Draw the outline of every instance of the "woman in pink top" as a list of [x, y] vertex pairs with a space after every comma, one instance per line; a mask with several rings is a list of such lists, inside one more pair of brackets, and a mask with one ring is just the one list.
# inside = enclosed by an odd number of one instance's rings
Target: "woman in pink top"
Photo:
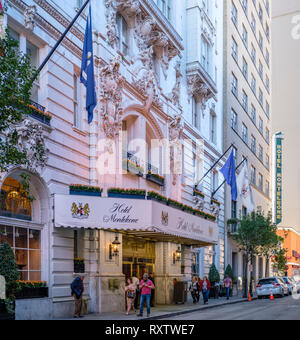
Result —
[[147, 317], [151, 316], [150, 315], [151, 309], [150, 301], [151, 303], [151, 290], [155, 288], [153, 283], [149, 278], [148, 274], [144, 274], [143, 279], [140, 283], [139, 287], [140, 289], [141, 294], [140, 309], [140, 313], [138, 316], [142, 317], [143, 316], [144, 304], [146, 300], [147, 306]]

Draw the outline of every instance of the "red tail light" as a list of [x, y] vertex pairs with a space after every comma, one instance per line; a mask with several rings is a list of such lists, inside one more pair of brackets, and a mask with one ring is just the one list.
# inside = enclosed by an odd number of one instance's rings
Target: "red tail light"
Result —
[[282, 286], [278, 283], [274, 284], [272, 285], [274, 286]]
[[260, 284], [256, 286], [258, 287], [256, 288], [259, 288], [263, 286]]

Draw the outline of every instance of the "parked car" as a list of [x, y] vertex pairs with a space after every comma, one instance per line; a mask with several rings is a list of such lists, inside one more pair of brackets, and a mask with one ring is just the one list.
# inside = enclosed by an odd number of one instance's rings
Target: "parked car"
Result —
[[272, 277], [268, 278], [264, 278], [259, 280], [257, 287], [257, 294], [259, 299], [264, 298], [262, 297], [267, 297], [271, 296], [271, 291], [273, 294], [273, 296], [284, 297], [284, 296], [289, 294], [289, 290], [287, 285], [283, 280], [278, 277]]
[[286, 283], [288, 287], [289, 295], [292, 295], [294, 291], [295, 293], [297, 290], [296, 284], [290, 279], [292, 278], [286, 277], [281, 277], [282, 280]]
[[295, 290], [299, 295], [300, 293], [300, 280], [297, 280], [297, 277], [292, 277], [290, 278], [293, 283], [294, 283], [296, 288], [295, 289], [297, 290]]

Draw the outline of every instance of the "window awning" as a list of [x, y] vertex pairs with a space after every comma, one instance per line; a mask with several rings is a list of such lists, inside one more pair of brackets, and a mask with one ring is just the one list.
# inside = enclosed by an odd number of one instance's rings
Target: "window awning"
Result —
[[218, 243], [218, 223], [190, 214], [155, 201], [141, 200], [137, 199], [107, 198], [82, 196], [64, 195], [55, 195], [54, 202], [55, 211], [54, 216], [54, 223], [56, 228], [78, 228], [108, 230], [119, 232], [132, 236], [137, 237], [147, 238], [158, 241], [170, 241], [178, 243], [196, 246], [204, 246], [213, 245]]

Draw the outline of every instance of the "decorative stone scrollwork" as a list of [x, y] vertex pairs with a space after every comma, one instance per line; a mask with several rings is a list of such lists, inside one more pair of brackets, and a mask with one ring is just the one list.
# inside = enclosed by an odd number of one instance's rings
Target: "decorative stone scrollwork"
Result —
[[30, 30], [33, 31], [35, 24], [35, 16], [37, 12], [36, 6], [34, 5], [32, 6], [30, 6], [25, 10], [24, 15], [25, 27]]
[[103, 121], [102, 127], [106, 135], [109, 139], [113, 139], [118, 136], [122, 126], [122, 120], [123, 108], [121, 107], [123, 95], [122, 94], [122, 90], [124, 85], [125, 79], [120, 73], [120, 58], [118, 57], [111, 60], [110, 64], [105, 66], [100, 69], [100, 85], [99, 96], [101, 103], [100, 113]]
[[220, 214], [220, 207], [214, 204], [211, 204], [210, 206], [210, 210], [211, 214], [217, 217], [218, 218]]
[[196, 196], [195, 195], [194, 200], [195, 208], [200, 210], [203, 211], [204, 211], [205, 205], [205, 203], [204, 198], [203, 198]]
[[197, 99], [200, 104], [201, 104], [201, 108], [203, 116], [204, 116], [208, 100], [212, 97], [212, 94], [208, 87], [202, 80], [199, 75], [195, 74], [193, 75], [189, 75], [187, 78], [188, 87], [189, 95], [190, 97], [194, 95]]
[[180, 102], [181, 90], [180, 92], [181, 86], [181, 82], [182, 76], [181, 69], [181, 65], [180, 61], [177, 61], [175, 68], [176, 76], [176, 82], [174, 87], [172, 91], [171, 98], [172, 102], [174, 105], [179, 107], [180, 106]]
[[118, 42], [117, 25], [117, 13], [120, 13], [129, 19], [135, 17], [140, 11], [140, 5], [138, 0], [105, 0], [106, 14], [106, 18], [107, 22], [106, 26], [108, 39], [109, 43], [112, 47], [116, 47]]
[[182, 174], [182, 140], [183, 134], [182, 115], [176, 115], [169, 125], [169, 129], [170, 151], [170, 166], [172, 178], [172, 183], [174, 186], [177, 184], [177, 180]]
[[45, 133], [43, 127], [39, 124], [33, 122], [28, 118], [23, 120], [21, 124], [16, 127], [16, 130], [18, 134], [18, 141], [17, 145], [20, 152], [26, 152], [27, 156], [27, 164], [26, 166], [28, 170], [35, 172], [44, 168], [48, 159], [48, 150], [45, 146]]

